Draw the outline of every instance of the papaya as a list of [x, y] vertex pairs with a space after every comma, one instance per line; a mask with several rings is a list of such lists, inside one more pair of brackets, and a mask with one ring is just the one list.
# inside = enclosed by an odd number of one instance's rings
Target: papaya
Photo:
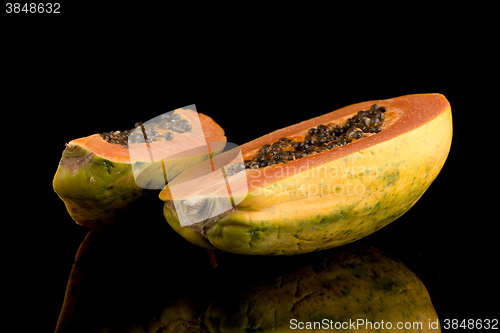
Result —
[[[216, 160], [205, 161], [182, 172], [160, 192], [159, 196], [164, 202], [164, 216], [173, 229], [193, 244], [243, 255], [292, 255], [337, 247], [360, 239], [380, 229], [400, 217], [412, 207], [429, 187], [442, 169], [451, 147], [452, 133], [451, 106], [442, 94], [414, 94], [394, 98], [357, 103], [270, 133], [239, 147], [244, 163], [233, 163], [235, 153], [230, 150], [218, 156], [216, 171], [208, 172]], [[196, 180], [197, 186], [185, 186]]]
[[421, 280], [403, 263], [389, 254], [368, 245], [350, 246], [305, 255], [294, 261], [279, 260], [264, 262], [260, 260], [256, 263], [268, 269], [250, 270], [243, 275], [234, 269], [248, 267], [251, 260], [241, 259], [242, 263], [234, 263], [229, 266], [218, 265], [218, 283], [210, 285], [212, 292], [186, 290], [185, 294], [168, 302], [161, 315], [150, 327], [155, 327], [150, 332], [272, 332], [376, 332], [380, 331], [431, 332], [440, 332], [438, 316], [427, 291]]
[[[53, 180], [53, 189], [64, 203], [70, 215], [77, 224], [92, 227], [101, 227], [126, 223], [126, 217], [140, 199], [153, 195], [156, 201], [157, 192], [170, 180], [185, 169], [208, 158], [212, 154], [217, 154], [223, 150], [226, 140], [223, 129], [210, 117], [187, 108], [182, 108], [158, 116], [145, 123], [139, 123], [131, 130], [100, 133], [73, 140], [67, 143]], [[138, 223], [127, 219], [131, 223]]]

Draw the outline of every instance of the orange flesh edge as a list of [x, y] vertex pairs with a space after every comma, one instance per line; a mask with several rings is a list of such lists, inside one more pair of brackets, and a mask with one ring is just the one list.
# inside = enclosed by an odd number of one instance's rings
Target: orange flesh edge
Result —
[[[270, 144], [283, 137], [302, 141], [308, 130], [321, 124], [335, 124], [342, 125], [349, 118], [353, 116], [359, 111], [368, 110], [372, 104], [386, 107], [386, 117], [379, 133], [370, 135], [364, 133], [365, 137], [353, 141], [347, 145], [318, 153], [283, 164], [277, 164], [254, 170], [246, 169], [227, 179], [237, 184], [245, 177], [249, 193], [269, 185], [275, 182], [293, 176], [297, 171], [304, 171], [321, 165], [384, 142], [421, 126], [435, 118], [447, 109], [449, 104], [444, 96], [439, 94], [418, 94], [403, 96], [393, 99], [369, 101], [351, 105], [329, 113], [276, 131], [245, 144], [240, 147], [244, 160], [253, 158], [264, 144]], [[215, 173], [203, 179], [204, 186], [200, 189], [195, 189], [186, 187], [182, 193], [176, 192], [176, 197], [209, 194], [213, 196], [222, 196], [227, 195], [226, 186], [222, 187]], [[175, 184], [192, 179], [194, 175], [205, 174], [207, 160], [178, 175]], [[172, 196], [168, 186], [160, 194], [161, 200], [172, 200]], [[231, 185], [232, 194], [235, 195], [243, 189]], [[226, 152], [219, 157], [224, 158]], [[225, 162], [231, 163], [230, 159]]]
[[[192, 132], [182, 133], [174, 133], [174, 139], [171, 141], [163, 141], [148, 143], [131, 143], [128, 148], [118, 144], [112, 144], [101, 138], [99, 134], [95, 134], [90, 136], [73, 140], [67, 145], [78, 145], [102, 157], [112, 161], [119, 162], [130, 163], [130, 155], [134, 156], [134, 160], [146, 161], [150, 161], [150, 151], [146, 147], [154, 149], [156, 154], [162, 154], [165, 156], [169, 156], [189, 150], [195, 147], [201, 147], [210, 142], [226, 142], [223, 129], [210, 117], [201, 113], [197, 113], [191, 110], [184, 110], [180, 109], [176, 112], [181, 114], [181, 119], [187, 119], [193, 126]], [[197, 128], [193, 121], [198, 114], [202, 129]], [[157, 129], [158, 133], [161, 135], [169, 131]], [[132, 154], [129, 150], [134, 150]]]

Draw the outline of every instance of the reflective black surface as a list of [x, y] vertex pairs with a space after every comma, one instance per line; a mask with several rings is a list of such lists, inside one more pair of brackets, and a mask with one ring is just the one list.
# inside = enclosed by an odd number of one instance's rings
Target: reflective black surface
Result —
[[57, 333], [72, 332], [268, 332], [282, 331], [314, 325], [327, 331], [341, 325], [346, 326], [356, 322], [358, 329], [378, 322], [396, 326], [399, 322], [424, 328], [437, 321], [438, 317], [423, 283], [410, 269], [393, 257], [373, 247], [357, 245], [292, 257], [265, 257], [239, 256], [210, 251], [170, 241], [174, 235], [152, 229], [140, 231], [129, 229], [120, 231], [91, 230], [81, 245], [70, 277], [64, 305], [57, 328]]

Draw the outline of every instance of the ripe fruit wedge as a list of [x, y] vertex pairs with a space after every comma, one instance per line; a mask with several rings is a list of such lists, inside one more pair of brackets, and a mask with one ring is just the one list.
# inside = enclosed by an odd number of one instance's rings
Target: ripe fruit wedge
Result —
[[[174, 111], [183, 120], [187, 121], [192, 127], [189, 132], [180, 134], [176, 133], [172, 141], [165, 139], [139, 143], [129, 143], [128, 147], [106, 141], [98, 134], [73, 140], [67, 144], [53, 180], [53, 187], [58, 196], [63, 200], [70, 215], [78, 224], [93, 227], [100, 227], [119, 223], [140, 224], [144, 222], [124, 219], [138, 199], [164, 187], [167, 180], [171, 180], [185, 169], [208, 158], [212, 154], [216, 154], [222, 151], [226, 140], [223, 129], [208, 116], [189, 109], [178, 109]], [[160, 123], [160, 116], [147, 123]], [[140, 126], [133, 130], [143, 132]], [[210, 141], [213, 146], [207, 146]], [[157, 129], [164, 135], [164, 131]]]
[[[368, 133], [363, 137], [343, 146], [311, 154], [305, 157], [256, 169], [246, 169], [228, 178], [226, 184], [220, 182], [221, 173], [205, 173], [210, 161], [205, 161], [182, 173], [159, 194], [164, 202], [164, 215], [169, 224], [180, 234], [194, 244], [240, 254], [271, 255], [291, 255], [331, 248], [355, 241], [376, 231], [398, 218], [411, 208], [427, 189], [443, 167], [451, 146], [452, 132], [451, 108], [446, 98], [440, 94], [415, 94], [390, 99], [370, 101], [351, 105], [330, 113], [278, 130], [241, 146], [242, 159], [252, 160], [264, 144], [272, 144], [283, 137], [296, 141], [304, 140], [310, 129], [322, 124], [341, 126], [360, 111], [370, 109], [373, 104], [385, 108], [385, 121], [379, 133]], [[196, 223], [183, 223], [182, 217], [191, 212], [211, 217]], [[234, 155], [229, 151], [218, 156], [220, 165], [231, 164]], [[222, 212], [218, 203], [227, 200], [228, 192], [233, 206]], [[182, 183], [197, 179], [200, 186], [183, 187]], [[175, 198], [170, 190], [176, 185]], [[199, 212], [191, 209], [194, 204]]]

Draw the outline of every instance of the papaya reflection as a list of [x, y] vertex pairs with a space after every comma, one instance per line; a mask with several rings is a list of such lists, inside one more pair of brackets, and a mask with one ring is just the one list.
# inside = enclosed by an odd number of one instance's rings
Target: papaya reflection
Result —
[[[291, 257], [249, 257], [215, 252], [219, 265], [211, 270], [211, 252], [191, 245], [178, 237], [160, 235], [146, 232], [117, 236], [108, 231], [93, 230], [82, 244], [91, 255], [87, 256], [85, 265], [74, 266], [65, 302], [56, 332], [130, 332], [153, 333], [180, 332], [335, 332], [375, 332], [378, 324], [392, 325], [391, 331], [398, 332], [398, 323], [407, 324], [406, 332], [439, 332], [439, 329], [429, 329], [429, 323], [436, 323], [438, 318], [425, 287], [418, 277], [401, 262], [377, 249], [358, 245]], [[354, 329], [347, 324], [340, 330], [342, 323], [358, 322], [372, 323], [372, 327], [361, 325]], [[158, 242], [162, 238], [170, 243]], [[124, 277], [127, 271], [130, 277]]]

